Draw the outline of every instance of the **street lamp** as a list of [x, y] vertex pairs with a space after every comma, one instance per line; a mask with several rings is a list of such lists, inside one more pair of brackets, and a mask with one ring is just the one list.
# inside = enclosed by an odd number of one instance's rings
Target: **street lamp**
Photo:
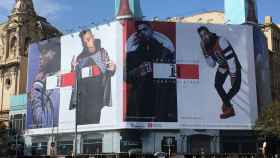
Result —
[[16, 153], [16, 157], [18, 157], [18, 133], [16, 133], [15, 138], [16, 143], [15, 147]]
[[[75, 68], [76, 78], [74, 88], [72, 92], [73, 94], [74, 92], [73, 98], [74, 96], [74, 100], [71, 96], [71, 100], [70, 104], [75, 104], [74, 105], [75, 109], [75, 126], [74, 143], [74, 147], [73, 156], [76, 158], [77, 154], [77, 126], [78, 126], [77, 122], [78, 118], [79, 102], [80, 95], [79, 86], [80, 74], [81, 72], [78, 65], [76, 65]], [[74, 106], [72, 105], [70, 105], [72, 106]]]
[[[51, 94], [47, 92], [46, 85], [45, 83], [42, 83], [42, 81], [37, 81], [35, 82], [40, 82], [41, 87], [38, 88], [42, 88], [41, 94], [40, 96], [41, 104], [42, 110], [43, 108], [45, 118], [43, 118], [47, 121], [46, 122], [47, 127], [49, 125], [49, 121], [51, 118], [51, 124], [52, 128], [51, 133], [51, 145], [53, 148], [52, 144], [54, 144], [54, 106], [52, 100], [50, 96]], [[51, 117], [50, 115], [51, 113]]]
[[50, 105], [52, 117], [52, 123], [50, 124], [52, 124], [51, 139], [51, 148], [53, 149], [55, 147], [54, 138], [54, 110], [53, 103], [50, 97], [46, 92], [45, 90], [45, 94], [44, 92], [47, 101]]

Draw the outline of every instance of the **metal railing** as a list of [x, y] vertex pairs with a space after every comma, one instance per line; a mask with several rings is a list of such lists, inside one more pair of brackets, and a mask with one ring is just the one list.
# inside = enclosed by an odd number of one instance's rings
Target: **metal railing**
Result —
[[[165, 158], [261, 158], [264, 156], [254, 153], [233, 153], [213, 154], [197, 154], [185, 153], [182, 153], [178, 154], [171, 154], [170, 157], [166, 154]], [[146, 154], [142, 153], [128, 154], [130, 153], [101, 153], [99, 154], [83, 154], [77, 155], [77, 158], [156, 158], [158, 157], [151, 153]], [[74, 156], [70, 155], [57, 155], [54, 157], [59, 158], [71, 158]], [[52, 158], [49, 156], [37, 156], [35, 157], [48, 158]]]

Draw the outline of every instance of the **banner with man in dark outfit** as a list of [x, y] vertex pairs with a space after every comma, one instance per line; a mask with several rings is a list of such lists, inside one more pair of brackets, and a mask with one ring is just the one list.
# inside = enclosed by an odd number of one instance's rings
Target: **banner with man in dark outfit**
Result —
[[[127, 97], [127, 114], [125, 119], [126, 121], [161, 122], [177, 122], [177, 107], [176, 88], [175, 59], [176, 55], [175, 44], [175, 27], [174, 23], [153, 23], [141, 21], [130, 22], [128, 28], [132, 32], [127, 32], [128, 36], [127, 35], [126, 69], [126, 76], [125, 80], [128, 85]], [[157, 75], [161, 71], [166, 75]], [[168, 31], [169, 34], [164, 34], [164, 30]]]
[[[98, 39], [95, 39], [93, 33], [89, 30], [84, 30], [80, 32], [80, 36], [83, 46], [83, 51], [79, 54], [77, 58], [74, 55], [71, 64], [71, 70], [76, 73], [76, 83], [72, 92], [71, 100], [70, 105], [70, 109], [77, 106], [78, 114], [78, 124], [96, 124], [100, 122], [101, 109], [105, 106], [110, 106], [111, 96], [111, 76], [115, 74], [116, 66], [110, 58], [106, 50], [100, 46]], [[89, 76], [84, 76], [84, 71], [88, 71], [89, 68], [91, 75]]]

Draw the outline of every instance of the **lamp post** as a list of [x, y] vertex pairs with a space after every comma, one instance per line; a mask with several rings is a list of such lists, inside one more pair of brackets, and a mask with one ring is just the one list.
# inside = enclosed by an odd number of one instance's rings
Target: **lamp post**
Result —
[[[46, 118], [45, 116], [46, 122], [47, 127], [49, 124], [49, 119], [51, 119], [51, 129], [52, 127], [51, 134], [51, 148], [53, 148], [54, 140], [54, 108], [52, 100], [50, 97], [50, 94], [47, 93], [46, 84], [43, 84], [42, 88], [41, 99], [41, 105], [43, 109], [44, 112], [46, 112]], [[49, 113], [51, 113], [51, 118], [49, 117]], [[52, 111], [49, 111], [49, 107], [50, 109]]]
[[74, 88], [76, 95], [75, 93], [76, 101], [75, 99], [74, 104], [76, 104], [75, 115], [75, 127], [74, 142], [74, 152], [73, 150], [74, 156], [73, 154], [74, 158], [78, 157], [77, 156], [77, 126], [78, 126], [77, 122], [78, 118], [79, 102], [80, 95], [79, 86], [80, 72], [80, 68], [79, 70], [78, 64], [75, 69], [76, 74], [75, 89]]
[[18, 133], [16, 133], [15, 138], [16, 143], [15, 147], [16, 153], [16, 157], [18, 157]]
[[54, 138], [54, 110], [53, 103], [50, 97], [46, 92], [45, 90], [45, 96], [47, 101], [50, 105], [52, 117], [52, 123], [50, 124], [52, 124], [51, 139], [51, 148], [54, 148], [55, 147]]
[[76, 106], [75, 115], [75, 128], [74, 141], [74, 158], [76, 158], [77, 154], [77, 112], [78, 110]]
[[46, 84], [43, 84], [43, 91], [42, 91], [43, 93], [41, 95], [41, 104], [43, 105], [43, 109], [46, 109], [43, 111], [47, 111], [47, 126], [49, 122], [50, 117], [49, 119], [49, 115], [48, 112], [48, 107], [50, 107], [51, 111], [51, 124], [52, 128], [51, 133], [51, 144], [55, 143], [54, 142], [54, 109], [52, 99], [51, 99], [49, 94], [47, 92]]

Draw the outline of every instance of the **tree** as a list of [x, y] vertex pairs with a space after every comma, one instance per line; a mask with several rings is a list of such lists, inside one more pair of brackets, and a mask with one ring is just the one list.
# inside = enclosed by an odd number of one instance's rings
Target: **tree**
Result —
[[256, 123], [256, 127], [255, 128], [259, 134], [266, 136], [275, 136], [279, 138], [280, 138], [280, 102], [275, 102], [270, 105], [265, 107], [261, 113]]

